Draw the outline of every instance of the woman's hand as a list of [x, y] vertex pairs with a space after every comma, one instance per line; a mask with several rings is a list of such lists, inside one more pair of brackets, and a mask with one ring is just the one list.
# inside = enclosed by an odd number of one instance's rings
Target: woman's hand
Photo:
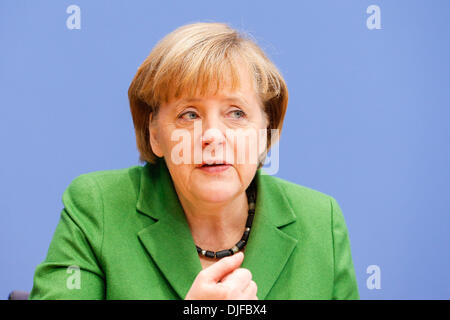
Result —
[[252, 273], [247, 269], [243, 268], [239, 268], [243, 261], [244, 254], [241, 251], [233, 255], [223, 258], [217, 262], [199, 272], [185, 298], [187, 300], [258, 300], [256, 295], [257, 291], [257, 285], [252, 279]]

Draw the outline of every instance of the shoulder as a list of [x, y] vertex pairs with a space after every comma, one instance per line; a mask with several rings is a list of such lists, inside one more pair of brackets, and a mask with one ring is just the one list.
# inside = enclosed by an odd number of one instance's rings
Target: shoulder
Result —
[[116, 198], [136, 197], [140, 185], [141, 173], [144, 167], [140, 166], [132, 166], [130, 167], [121, 169], [97, 171], [83, 174], [80, 175], [74, 179], [72, 181], [63, 194], [63, 201], [65, 204], [69, 203], [73, 203], [77, 205], [93, 205], [102, 202], [102, 198], [106, 195]]
[[96, 171], [82, 174], [76, 177], [72, 182], [70, 186], [81, 187], [89, 185], [93, 183], [99, 183], [106, 187], [110, 185], [117, 185], [117, 183], [125, 184], [128, 183], [133, 183], [136, 179], [140, 179], [140, 177], [143, 167], [141, 166], [131, 166], [131, 167], [120, 169], [108, 170]]
[[287, 207], [279, 204], [277, 206], [289, 211], [294, 216], [298, 223], [296, 225], [301, 228], [303, 232], [307, 230], [309, 234], [322, 234], [322, 232], [327, 232], [333, 227], [333, 220], [339, 219], [339, 221], [343, 219], [342, 213], [338, 204], [334, 197], [328, 194], [315, 189], [286, 180], [278, 177], [267, 175], [261, 175], [262, 181], [273, 196], [277, 198], [276, 202], [281, 203], [287, 203]]
[[282, 195], [286, 197], [292, 208], [310, 209], [314, 209], [315, 212], [320, 211], [325, 211], [329, 213], [332, 203], [335, 199], [330, 195], [312, 188], [289, 181], [278, 177], [267, 175], [263, 175], [261, 176], [263, 183], [275, 187], [280, 191]]
[[[300, 223], [296, 224], [313, 239], [313, 234], [320, 236], [325, 232], [331, 231], [331, 236], [346, 238], [348, 233], [344, 215], [340, 205], [334, 197], [323, 192], [276, 177], [267, 175], [263, 178], [264, 183], [276, 185], [282, 197], [288, 202], [291, 209], [296, 218]], [[274, 187], [270, 189], [276, 190]]]

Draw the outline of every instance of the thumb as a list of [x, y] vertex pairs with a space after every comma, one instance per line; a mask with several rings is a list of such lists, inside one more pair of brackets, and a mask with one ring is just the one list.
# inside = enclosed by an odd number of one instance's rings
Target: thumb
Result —
[[208, 278], [209, 279], [215, 282], [217, 282], [223, 278], [226, 275], [236, 269], [239, 268], [243, 261], [244, 255], [241, 251], [231, 256], [225, 257], [215, 263], [204, 270]]

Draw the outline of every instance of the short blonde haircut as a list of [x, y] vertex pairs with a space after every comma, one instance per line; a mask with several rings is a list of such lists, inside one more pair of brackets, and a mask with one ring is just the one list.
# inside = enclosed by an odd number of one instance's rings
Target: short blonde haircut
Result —
[[271, 129], [278, 129], [280, 134], [288, 102], [288, 93], [286, 84], [278, 69], [267, 57], [263, 51], [248, 34], [240, 33], [224, 23], [214, 23], [201, 22], [181, 26], [159, 41], [139, 68], [131, 83], [128, 92], [129, 101], [136, 135], [137, 147], [140, 153], [140, 160], [153, 163], [157, 157], [151, 149], [149, 133], [150, 115], [156, 116], [161, 102], [168, 102], [171, 98], [186, 97], [193, 97], [199, 90], [201, 95], [212, 90], [214, 95], [219, 90], [225, 73], [231, 75], [231, 89], [240, 88], [239, 69], [239, 62], [243, 62], [253, 77], [255, 91], [260, 99], [261, 105], [269, 121], [267, 137], [269, 151], [271, 144]]

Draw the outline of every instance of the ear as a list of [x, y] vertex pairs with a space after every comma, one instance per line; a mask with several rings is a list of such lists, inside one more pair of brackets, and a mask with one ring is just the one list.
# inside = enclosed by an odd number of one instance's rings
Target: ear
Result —
[[153, 113], [150, 114], [149, 122], [149, 126], [148, 130], [149, 130], [150, 141], [150, 145], [152, 150], [155, 155], [159, 157], [163, 157], [163, 153], [161, 149], [160, 144], [158, 130], [159, 130], [156, 119], [153, 118]]

